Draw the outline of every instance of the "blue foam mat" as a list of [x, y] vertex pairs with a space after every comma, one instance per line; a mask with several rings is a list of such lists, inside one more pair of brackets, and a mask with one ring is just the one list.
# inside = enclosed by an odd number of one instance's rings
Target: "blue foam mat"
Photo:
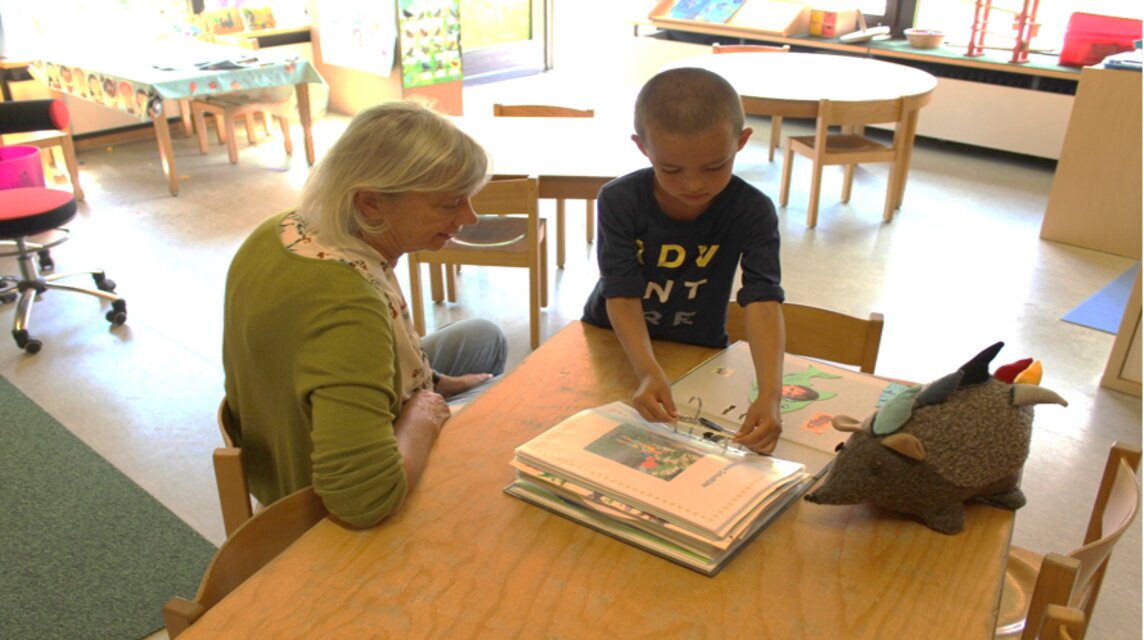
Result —
[[1063, 316], [1061, 320], [1113, 334], [1118, 331], [1137, 271], [1139, 267], [1139, 262], [1100, 290]]

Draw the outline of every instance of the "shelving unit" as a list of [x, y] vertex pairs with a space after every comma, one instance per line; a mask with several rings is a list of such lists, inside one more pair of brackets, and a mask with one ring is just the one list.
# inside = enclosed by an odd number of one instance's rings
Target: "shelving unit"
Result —
[[[1014, 38], [1011, 63], [1025, 63], [1029, 61], [1029, 51], [1031, 40], [1037, 33], [1039, 26], [1035, 19], [1040, 0], [1023, 0], [1022, 8], [1018, 10], [1000, 6], [993, 6], [993, 0], [976, 0], [974, 18], [971, 28], [970, 41], [965, 55], [975, 57], [983, 55], [985, 50], [985, 37], [990, 34]], [[990, 15], [994, 10], [1012, 15], [1012, 29], [1017, 36], [1010, 36], [989, 30]]]

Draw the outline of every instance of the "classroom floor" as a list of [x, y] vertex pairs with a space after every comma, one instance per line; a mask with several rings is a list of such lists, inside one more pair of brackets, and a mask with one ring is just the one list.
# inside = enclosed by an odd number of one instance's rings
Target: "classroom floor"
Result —
[[[880, 221], [886, 171], [875, 166], [860, 169], [850, 205], [837, 202], [841, 171], [826, 173], [818, 229], [804, 227], [809, 163], [797, 161], [790, 206], [780, 210], [784, 283], [789, 299], [858, 315], [879, 311], [887, 318], [877, 373], [924, 382], [950, 372], [992, 342], [1005, 341], [998, 363], [1032, 356], [1044, 361], [1044, 384], [1069, 400], [1069, 407], [1038, 406], [1024, 486], [1030, 504], [1018, 511], [1014, 543], [1035, 549], [1065, 552], [1080, 543], [1106, 454], [1113, 440], [1141, 443], [1141, 400], [1098, 386], [1114, 336], [1061, 321], [1061, 316], [1134, 264], [1130, 259], [1040, 240], [1038, 233], [1053, 175], [1052, 163], [922, 140], [916, 150], [903, 207], [891, 224]], [[58, 271], [102, 265], [128, 301], [129, 321], [110, 331], [96, 300], [60, 292], [48, 292], [34, 308], [31, 331], [45, 342], [42, 353], [31, 356], [0, 340], [0, 373], [197, 530], [217, 544], [224, 539], [211, 466], [211, 450], [219, 444], [214, 413], [222, 393], [220, 342], [223, 280], [231, 254], [252, 227], [267, 216], [291, 206], [308, 172], [303, 153], [287, 159], [277, 138], [241, 149], [239, 165], [229, 165], [223, 146], [201, 157], [193, 139], [176, 138], [174, 147], [183, 189], [178, 197], [169, 196], [153, 140], [79, 151], [86, 198], [73, 225], [73, 239], [54, 251]], [[464, 268], [460, 303], [434, 306], [429, 329], [470, 315], [494, 319], [510, 334], [511, 366], [527, 355], [528, 327], [523, 271]], [[1088, 637], [1117, 640], [1141, 637], [1141, 526], [1138, 518], [1116, 550]], [[585, 242], [582, 207], [570, 208], [567, 268], [551, 271], [551, 304], [541, 315], [546, 338], [577, 317], [597, 274], [592, 246]], [[584, 75], [571, 63], [558, 72], [465, 88], [466, 112], [483, 112], [494, 101], [585, 101]], [[782, 160], [766, 161], [767, 120], [751, 118], [756, 134], [737, 161], [737, 173], [776, 197]], [[596, 111], [627, 116], [632, 86], [619, 80]], [[330, 115], [315, 125], [319, 157], [343, 128], [346, 118]], [[603, 149], [548, 149], [552, 153], [608, 153]], [[13, 305], [2, 305], [0, 323], [12, 321]], [[787, 123], [783, 133], [810, 131], [805, 124]], [[0, 273], [15, 273], [14, 261], [3, 258]]]

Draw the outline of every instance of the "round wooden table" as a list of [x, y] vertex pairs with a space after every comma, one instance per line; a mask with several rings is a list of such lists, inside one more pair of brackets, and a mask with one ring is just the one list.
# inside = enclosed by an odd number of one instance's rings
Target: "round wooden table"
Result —
[[938, 80], [932, 74], [912, 67], [874, 59], [823, 53], [802, 53], [740, 52], [714, 55], [707, 54], [675, 60], [663, 68], [698, 67], [717, 73], [729, 81], [740, 94], [745, 111], [750, 114], [802, 118], [816, 118], [820, 99], [847, 102], [873, 101], [903, 98], [907, 114], [903, 133], [904, 155], [894, 188], [896, 203], [902, 201], [912, 153], [920, 109], [931, 101]]

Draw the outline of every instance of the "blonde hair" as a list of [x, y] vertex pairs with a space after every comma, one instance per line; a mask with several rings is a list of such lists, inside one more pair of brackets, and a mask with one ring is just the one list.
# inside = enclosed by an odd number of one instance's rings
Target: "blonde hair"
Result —
[[383, 229], [362, 215], [354, 203], [354, 194], [363, 190], [395, 195], [413, 191], [473, 194], [488, 180], [489, 156], [478, 143], [448, 120], [425, 105], [409, 101], [395, 101], [370, 107], [354, 117], [344, 132], [309, 176], [303, 189], [299, 211], [313, 229], [332, 244], [342, 246], [350, 239], [379, 233]]
[[705, 69], [686, 67], [662, 71], [651, 78], [641, 89], [636, 99], [634, 124], [637, 135], [644, 137], [649, 127], [668, 133], [685, 134], [697, 134], [706, 132], [717, 126], [728, 126], [736, 138], [744, 129], [745, 117], [740, 97], [730, 83], [721, 76]]

